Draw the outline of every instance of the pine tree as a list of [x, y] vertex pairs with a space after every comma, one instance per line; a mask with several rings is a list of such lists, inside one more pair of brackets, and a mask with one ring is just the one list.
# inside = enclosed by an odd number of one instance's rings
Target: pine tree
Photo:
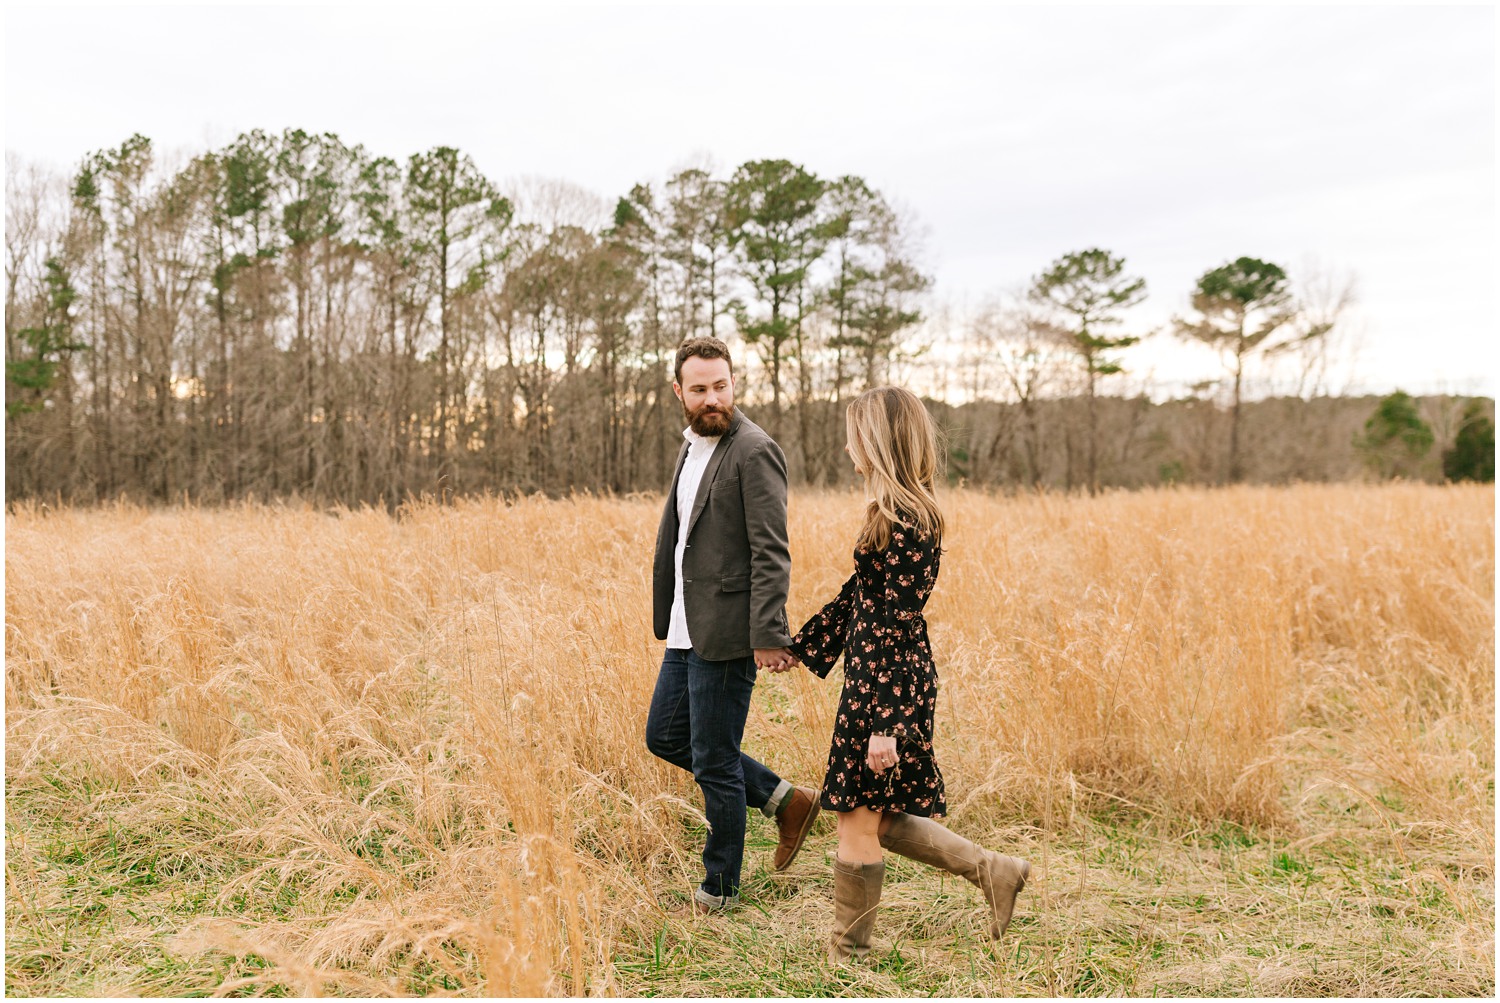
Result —
[[1453, 446], [1442, 454], [1443, 473], [1450, 481], [1464, 481], [1493, 482], [1495, 478], [1495, 427], [1493, 421], [1485, 415], [1480, 401], [1472, 400], [1465, 406]]

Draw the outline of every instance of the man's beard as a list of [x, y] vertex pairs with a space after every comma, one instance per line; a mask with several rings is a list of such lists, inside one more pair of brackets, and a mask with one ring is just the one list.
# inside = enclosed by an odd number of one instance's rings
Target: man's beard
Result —
[[690, 410], [684, 405], [685, 415], [693, 432], [701, 436], [716, 437], [724, 434], [731, 424], [733, 405], [725, 409], [705, 405], [695, 410]]

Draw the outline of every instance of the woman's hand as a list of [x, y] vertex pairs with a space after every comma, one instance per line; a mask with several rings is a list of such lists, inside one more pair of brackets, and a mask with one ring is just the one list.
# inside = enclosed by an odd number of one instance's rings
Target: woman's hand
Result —
[[871, 735], [867, 757], [867, 764], [872, 771], [878, 774], [895, 765], [897, 761], [896, 742], [895, 736]]
[[788, 671], [798, 661], [789, 648], [775, 648], [773, 649], [754, 649], [754, 657], [758, 667], [774, 673], [780, 673]]

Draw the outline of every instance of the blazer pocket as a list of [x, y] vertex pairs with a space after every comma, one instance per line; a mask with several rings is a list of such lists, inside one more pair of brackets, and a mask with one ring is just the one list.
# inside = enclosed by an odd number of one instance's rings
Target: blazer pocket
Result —
[[736, 575], [726, 576], [721, 578], [721, 591], [726, 593], [746, 591], [750, 590], [750, 577], [747, 573], [746, 575]]

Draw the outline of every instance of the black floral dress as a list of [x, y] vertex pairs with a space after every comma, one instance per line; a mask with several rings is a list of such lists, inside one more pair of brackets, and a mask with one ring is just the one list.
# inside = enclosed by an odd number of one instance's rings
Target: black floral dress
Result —
[[[926, 816], [946, 814], [943, 781], [933, 751], [934, 717], [938, 686], [923, 609], [936, 581], [941, 551], [930, 533], [896, 523], [889, 546], [881, 552], [863, 548], [854, 551], [855, 570], [837, 596], [803, 626], [791, 643], [791, 649], [812, 672], [825, 678], [842, 652], [845, 682], [836, 716], [821, 802], [825, 809], [844, 812], [860, 806]], [[871, 735], [890, 735], [897, 739], [898, 764], [878, 774], [869, 769], [866, 758]]]

